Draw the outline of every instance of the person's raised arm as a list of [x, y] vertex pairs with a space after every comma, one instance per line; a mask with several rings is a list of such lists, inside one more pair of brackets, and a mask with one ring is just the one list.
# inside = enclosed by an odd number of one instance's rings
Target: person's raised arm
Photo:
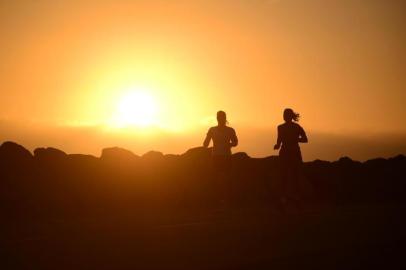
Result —
[[300, 128], [299, 135], [299, 139], [298, 141], [302, 143], [307, 143], [308, 141], [307, 135], [306, 134], [303, 128], [301, 126]]
[[235, 130], [233, 130], [232, 135], [230, 141], [230, 146], [232, 147], [236, 147], [238, 144], [238, 140]]
[[212, 133], [210, 128], [209, 131], [208, 131], [205, 139], [203, 143], [203, 147], [207, 148], [209, 145], [212, 138]]
[[275, 145], [274, 146], [274, 150], [278, 150], [280, 147], [282, 142], [280, 134], [280, 129], [278, 126], [277, 131], [277, 141]]

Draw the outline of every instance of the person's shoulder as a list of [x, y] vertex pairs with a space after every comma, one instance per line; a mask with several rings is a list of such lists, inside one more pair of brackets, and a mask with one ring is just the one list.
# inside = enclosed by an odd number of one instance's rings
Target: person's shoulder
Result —
[[278, 124], [277, 128], [280, 129], [285, 127], [286, 125], [286, 123], [284, 123], [279, 125]]
[[292, 123], [294, 128], [295, 128], [296, 131], [301, 133], [305, 131], [304, 130], [301, 125], [300, 125], [297, 123]]
[[208, 133], [211, 133], [216, 130], [216, 129], [215, 125], [214, 127], [210, 127], [208, 131]]
[[235, 133], [235, 129], [231, 127], [226, 126], [226, 129], [230, 132], [231, 132]]

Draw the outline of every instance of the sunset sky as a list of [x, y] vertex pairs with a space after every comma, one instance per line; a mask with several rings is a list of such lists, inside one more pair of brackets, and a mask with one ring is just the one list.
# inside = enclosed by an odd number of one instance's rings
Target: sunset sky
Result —
[[240, 146], [233, 151], [243, 151], [255, 157], [277, 154], [272, 149], [276, 135], [276, 125], [282, 123], [282, 110], [289, 106], [301, 114], [301, 124], [309, 134], [309, 144], [303, 147], [305, 159], [334, 159], [345, 155], [360, 159], [406, 153], [406, 2], [393, 0], [323, 0], [145, 1], [115, 0], [81, 1], [69, 0], [29, 1], [0, 1], [0, 142], [7, 140], [17, 141], [32, 150], [36, 147], [53, 146], [71, 153], [86, 153], [98, 155], [103, 147], [120, 146], [139, 154], [153, 149], [169, 153], [184, 153], [188, 148], [200, 146], [209, 127], [215, 124], [215, 112], [221, 109], [227, 112], [230, 124], [240, 137]]

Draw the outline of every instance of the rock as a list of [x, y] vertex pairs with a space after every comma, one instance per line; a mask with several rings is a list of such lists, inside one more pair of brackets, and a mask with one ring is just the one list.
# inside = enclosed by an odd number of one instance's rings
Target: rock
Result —
[[247, 153], [243, 152], [238, 152], [232, 155], [233, 159], [241, 160], [245, 160], [250, 158], [250, 157]]
[[22, 146], [16, 143], [9, 141], [3, 143], [0, 147], [0, 162], [3, 163], [8, 163], [16, 165], [19, 164], [23, 164], [31, 162], [33, 160], [33, 156], [30, 151], [26, 149]]
[[58, 161], [67, 157], [67, 154], [64, 152], [58, 149], [50, 147], [46, 148], [36, 148], [34, 151], [34, 158], [40, 160], [53, 161], [57, 160]]
[[119, 147], [112, 147], [110, 148], [106, 148], [102, 150], [101, 159], [107, 161], [113, 161], [115, 162], [120, 161], [124, 161], [133, 160], [140, 157], [130, 151]]
[[200, 147], [196, 147], [188, 150], [183, 154], [182, 155], [183, 158], [194, 158], [192, 159], [201, 158], [206, 158], [210, 157], [211, 153], [211, 148]]
[[353, 161], [352, 159], [346, 156], [345, 157], [341, 157], [337, 162], [342, 163], [352, 163]]
[[164, 158], [164, 156], [162, 152], [154, 151], [150, 151], [146, 153], [142, 156], [143, 159], [148, 160], [160, 160]]

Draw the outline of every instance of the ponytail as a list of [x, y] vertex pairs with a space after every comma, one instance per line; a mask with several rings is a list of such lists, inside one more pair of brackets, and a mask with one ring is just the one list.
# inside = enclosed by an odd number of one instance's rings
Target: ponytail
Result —
[[300, 114], [295, 112], [293, 112], [292, 117], [292, 119], [296, 122], [298, 122], [300, 118]]
[[300, 114], [293, 111], [292, 109], [288, 108], [284, 110], [283, 116], [285, 120], [285, 121], [289, 121], [294, 120], [292, 121], [298, 122], [300, 117]]

